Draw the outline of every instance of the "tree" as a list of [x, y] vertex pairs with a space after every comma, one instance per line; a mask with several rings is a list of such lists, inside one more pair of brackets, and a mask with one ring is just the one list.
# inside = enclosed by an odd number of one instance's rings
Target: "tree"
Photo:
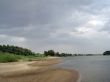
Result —
[[47, 50], [49, 51], [44, 51], [44, 55], [47, 56], [54, 56], [63, 57], [64, 55], [64, 57], [68, 56], [72, 56], [72, 54], [64, 53], [55, 52], [54, 50]]
[[47, 56], [55, 56], [55, 54], [54, 50], [47, 50], [49, 51], [44, 51], [44, 55]]
[[110, 55], [110, 51], [106, 51], [102, 54], [105, 55]]
[[44, 55], [46, 56], [50, 55], [48, 53], [48, 51], [44, 51]]
[[50, 56], [55, 56], [55, 54], [54, 50], [49, 50], [48, 53]]
[[0, 50], [1, 52], [5, 52], [12, 53], [18, 55], [23, 55], [27, 56], [31, 55], [35, 55], [35, 53], [28, 49], [16, 46], [4, 45], [0, 45]]

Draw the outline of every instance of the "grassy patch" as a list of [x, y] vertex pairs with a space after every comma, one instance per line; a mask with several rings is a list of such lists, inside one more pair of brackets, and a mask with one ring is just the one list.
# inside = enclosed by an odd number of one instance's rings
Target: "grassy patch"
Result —
[[2, 63], [9, 62], [15, 62], [19, 60], [20, 59], [22, 58], [18, 56], [13, 54], [6, 53], [0, 52], [0, 62], [4, 62]]
[[30, 56], [17, 55], [8, 53], [0, 52], [0, 62], [4, 63], [8, 62], [12, 62], [23, 61], [33, 61], [44, 60], [46, 58], [42, 55]]

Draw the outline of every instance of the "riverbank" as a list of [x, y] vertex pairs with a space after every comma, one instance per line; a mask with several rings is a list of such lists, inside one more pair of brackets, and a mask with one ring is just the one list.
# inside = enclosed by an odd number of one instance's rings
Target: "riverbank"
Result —
[[0, 81], [3, 82], [76, 82], [78, 79], [79, 75], [77, 71], [73, 70], [64, 69], [52, 67], [52, 65], [59, 63], [58, 59], [50, 58], [51, 59], [47, 59], [42, 61], [38, 61], [24, 62], [8, 63], [4, 63], [6, 64], [2, 63], [0, 65]]

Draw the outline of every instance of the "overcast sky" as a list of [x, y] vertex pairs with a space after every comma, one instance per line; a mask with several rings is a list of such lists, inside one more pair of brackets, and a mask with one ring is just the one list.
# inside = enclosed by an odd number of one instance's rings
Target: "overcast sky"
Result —
[[45, 50], [53, 49], [53, 50], [61, 52], [78, 53], [101, 53], [105, 51], [106, 50], [110, 50], [110, 4], [110, 0], [0, 0], [0, 44], [6, 44], [15, 45], [28, 48], [33, 50], [34, 51], [38, 52], [42, 52]]

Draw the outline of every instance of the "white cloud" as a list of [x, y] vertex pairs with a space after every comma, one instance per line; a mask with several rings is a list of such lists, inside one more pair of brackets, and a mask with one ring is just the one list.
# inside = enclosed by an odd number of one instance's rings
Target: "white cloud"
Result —
[[22, 37], [10, 37], [11, 41], [17, 42], [21, 42], [21, 43], [26, 41], [26, 39]]
[[3, 34], [0, 34], [0, 39], [1, 43], [6, 44], [11, 44], [9, 43], [16, 44], [22, 43], [26, 42], [26, 39], [23, 37], [11, 36]]

